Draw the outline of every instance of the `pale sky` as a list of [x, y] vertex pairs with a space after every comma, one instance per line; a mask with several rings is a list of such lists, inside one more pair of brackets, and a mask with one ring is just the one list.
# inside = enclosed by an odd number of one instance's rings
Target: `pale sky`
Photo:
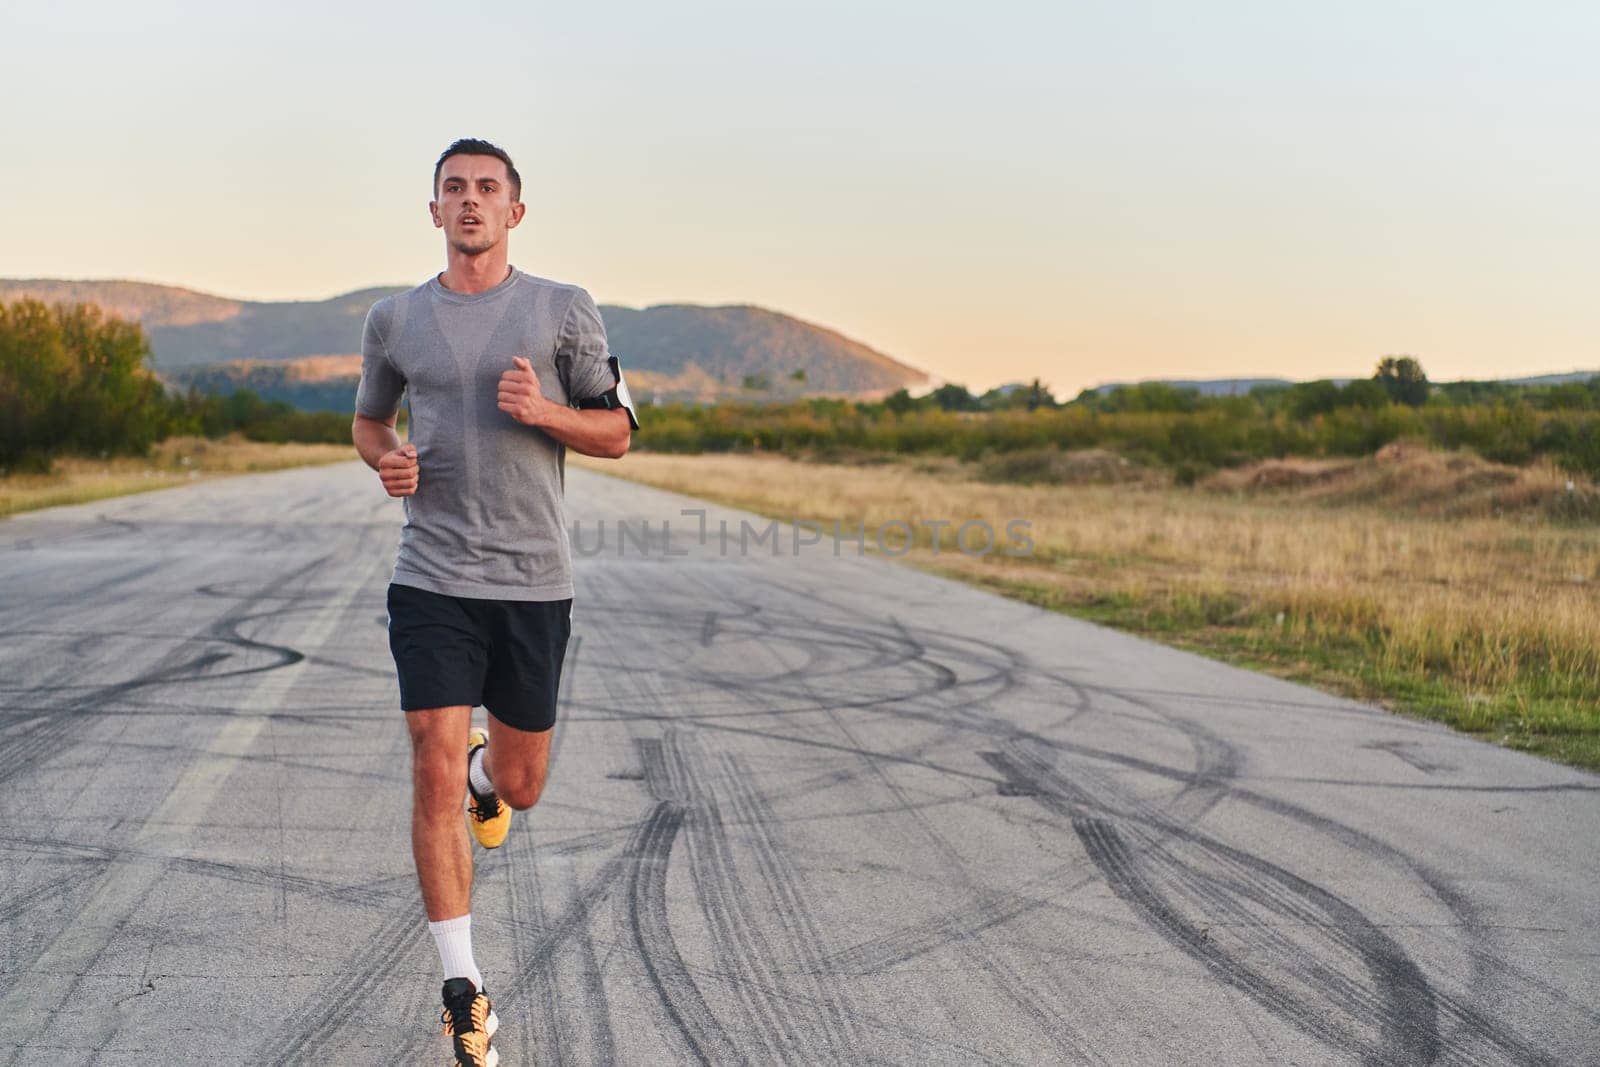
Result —
[[10, 209], [0, 244], [0, 277], [134, 278], [252, 299], [317, 299], [376, 284], [416, 283], [442, 267], [443, 243], [425, 213], [434, 158], [456, 136], [485, 136], [509, 149], [523, 175], [529, 217], [513, 235], [512, 262], [533, 273], [581, 284], [606, 303], [758, 303], [824, 325], [974, 389], [1039, 376], [1068, 397], [1087, 384], [1147, 377], [1365, 376], [1383, 353], [1414, 353], [1435, 380], [1600, 368], [1596, 254], [1600, 247], [1600, 5], [1365, 2], [874, 2], [580, 2], [429, 5], [283, 2], [247, 12], [198, 2], [68, 3], [0, 12], [0, 193]]

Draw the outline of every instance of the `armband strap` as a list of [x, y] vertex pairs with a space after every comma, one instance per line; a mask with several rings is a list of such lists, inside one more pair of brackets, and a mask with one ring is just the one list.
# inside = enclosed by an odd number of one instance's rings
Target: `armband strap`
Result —
[[619, 359], [615, 356], [610, 356], [608, 360], [615, 382], [613, 386], [598, 396], [580, 399], [572, 403], [574, 407], [580, 409], [600, 409], [609, 410], [621, 408], [627, 412], [631, 429], [636, 430], [640, 428], [632, 399], [622, 375]]

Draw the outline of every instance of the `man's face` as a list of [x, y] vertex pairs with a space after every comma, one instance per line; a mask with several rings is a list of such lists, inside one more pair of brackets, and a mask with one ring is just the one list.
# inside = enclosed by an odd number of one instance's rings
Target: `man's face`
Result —
[[435, 227], [444, 229], [449, 246], [464, 254], [477, 255], [488, 251], [505, 240], [508, 231], [519, 223], [526, 209], [522, 203], [513, 201], [508, 173], [504, 162], [494, 156], [461, 154], [448, 157], [441, 168], [435, 200], [429, 203]]

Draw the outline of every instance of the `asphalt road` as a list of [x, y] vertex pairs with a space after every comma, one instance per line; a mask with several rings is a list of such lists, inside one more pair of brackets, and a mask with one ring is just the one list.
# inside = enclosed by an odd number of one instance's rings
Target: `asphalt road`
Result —
[[[584, 549], [579, 593], [550, 788], [498, 853], [481, 854], [474, 912], [479, 958], [500, 1015], [503, 1063], [1600, 1064], [1600, 778], [995, 597], [843, 548], [720, 545], [717, 521], [741, 516], [712, 507], [704, 546], [689, 500], [575, 470], [568, 495]], [[384, 595], [400, 513], [356, 464], [240, 478], [0, 521], [0, 1064], [441, 1063], [437, 962], [416, 895], [408, 843], [408, 750], [384, 633]], [[650, 538], [617, 538], [618, 519], [650, 520]]]

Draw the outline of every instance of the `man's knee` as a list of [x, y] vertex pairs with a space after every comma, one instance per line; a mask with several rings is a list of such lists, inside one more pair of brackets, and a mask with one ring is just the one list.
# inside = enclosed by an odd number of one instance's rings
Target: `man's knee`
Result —
[[503, 803], [516, 810], [525, 810], [534, 806], [542, 794], [548, 768], [552, 736], [551, 731], [529, 732], [513, 729], [491, 718], [490, 735], [485, 767], [496, 794]]
[[543, 777], [524, 773], [507, 775], [504, 783], [497, 776], [493, 781], [496, 794], [502, 802], [515, 810], [526, 810], [533, 807], [539, 800], [543, 787]]
[[417, 800], [424, 808], [447, 808], [460, 805], [464, 799], [467, 783], [467, 769], [463, 755], [452, 747], [447, 749], [442, 746], [428, 746], [415, 749], [413, 756], [413, 784]]

